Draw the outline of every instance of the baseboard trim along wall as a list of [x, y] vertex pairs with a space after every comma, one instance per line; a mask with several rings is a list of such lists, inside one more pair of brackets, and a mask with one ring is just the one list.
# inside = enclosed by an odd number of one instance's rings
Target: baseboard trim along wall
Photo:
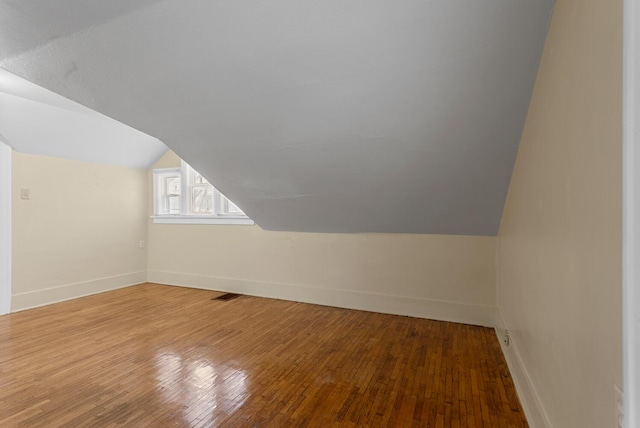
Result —
[[114, 276], [101, 278], [80, 282], [29, 292], [12, 294], [12, 312], [16, 312], [34, 308], [73, 299], [139, 284], [146, 282], [147, 273], [146, 270]]
[[402, 296], [398, 296], [349, 290], [313, 287], [308, 286], [219, 277], [206, 276], [164, 271], [148, 271], [148, 282], [169, 285], [228, 292], [329, 306], [408, 316], [491, 327], [495, 326], [495, 307], [489, 306]]
[[552, 428], [549, 420], [542, 406], [538, 395], [531, 381], [531, 379], [523, 363], [517, 348], [517, 344], [513, 340], [511, 336], [508, 347], [505, 342], [505, 332], [508, 328], [505, 323], [499, 311], [496, 311], [495, 319], [496, 321], [495, 328], [498, 339], [509, 368], [515, 387], [529, 425], [532, 428]]

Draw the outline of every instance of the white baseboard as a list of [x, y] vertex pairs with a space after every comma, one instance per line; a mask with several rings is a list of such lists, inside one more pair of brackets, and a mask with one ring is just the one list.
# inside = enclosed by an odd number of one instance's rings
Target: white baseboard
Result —
[[16, 312], [86, 296], [142, 283], [146, 282], [147, 271], [140, 271], [131, 273], [109, 277], [102, 278], [59, 286], [30, 292], [20, 293], [12, 295], [12, 312]]
[[154, 283], [228, 292], [329, 306], [408, 316], [491, 327], [495, 326], [495, 307], [429, 299], [348, 290], [324, 288], [232, 278], [216, 277], [161, 271], [148, 271], [148, 281]]
[[533, 428], [552, 428], [549, 420], [542, 406], [538, 395], [531, 381], [531, 379], [524, 365], [517, 349], [517, 345], [511, 336], [509, 347], [504, 343], [504, 331], [508, 329], [499, 311], [497, 309], [495, 318], [496, 322], [495, 327], [503, 353], [507, 362], [516, 390], [530, 427]]

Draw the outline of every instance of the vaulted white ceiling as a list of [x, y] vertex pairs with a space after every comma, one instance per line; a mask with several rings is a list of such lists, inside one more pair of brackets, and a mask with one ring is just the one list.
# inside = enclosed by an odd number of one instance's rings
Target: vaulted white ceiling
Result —
[[160, 139], [203, 174], [265, 229], [328, 232], [391, 232], [490, 235], [496, 234], [554, 1], [550, 0], [319, 0], [313, 1], [285, 0], [249, 1], [187, 0], [135, 1], [71, 0], [5, 1], [0, 1], [0, 67]]

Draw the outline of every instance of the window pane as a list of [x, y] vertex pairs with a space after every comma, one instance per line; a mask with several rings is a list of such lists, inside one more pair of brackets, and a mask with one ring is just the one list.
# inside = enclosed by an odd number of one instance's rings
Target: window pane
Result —
[[192, 196], [191, 200], [192, 204], [191, 211], [195, 214], [213, 214], [213, 186], [206, 184], [201, 185], [194, 185], [192, 188]]
[[244, 215], [244, 212], [239, 208], [231, 201], [227, 198], [225, 196], [225, 202], [226, 212], [230, 214], [239, 214]]
[[[180, 196], [178, 195], [171, 195], [167, 196], [167, 210], [166, 214], [174, 215], [178, 215], [181, 213], [180, 210]], [[161, 213], [164, 214], [166, 213]]]
[[201, 175], [197, 172], [198, 171], [193, 170], [193, 183], [196, 184], [208, 184], [209, 182]]
[[157, 215], [177, 215], [181, 214], [181, 203], [180, 199], [181, 187], [181, 177], [179, 169], [164, 169], [162, 170], [154, 170], [154, 213]]
[[171, 176], [165, 178], [165, 184], [166, 194], [167, 196], [171, 195], [175, 195], [179, 197], [181, 188], [180, 177]]

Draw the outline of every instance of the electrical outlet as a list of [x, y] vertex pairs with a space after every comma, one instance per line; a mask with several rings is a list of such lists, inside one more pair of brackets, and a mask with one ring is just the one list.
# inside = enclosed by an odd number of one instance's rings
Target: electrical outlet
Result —
[[20, 189], [20, 196], [22, 200], [29, 200], [30, 198], [30, 193], [29, 189]]
[[506, 346], [509, 346], [510, 344], [510, 334], [508, 330], [505, 330], [504, 332], [504, 336], [503, 341]]
[[614, 426], [617, 428], [622, 428], [623, 426], [624, 415], [623, 410], [623, 393], [621, 389], [616, 385], [614, 385], [615, 406], [616, 412], [616, 421]]
[[146, 241], [143, 240], [139, 241], [139, 247], [142, 249], [146, 248], [145, 247], [145, 242]]

